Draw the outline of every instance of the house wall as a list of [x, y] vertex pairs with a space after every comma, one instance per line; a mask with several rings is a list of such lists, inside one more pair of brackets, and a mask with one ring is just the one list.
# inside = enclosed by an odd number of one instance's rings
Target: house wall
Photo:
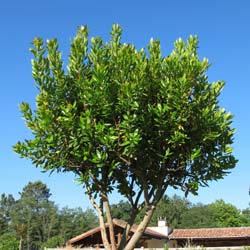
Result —
[[[203, 249], [198, 247], [196, 248], [192, 248], [188, 247], [190, 248], [168, 248], [168, 250], [245, 250], [245, 247], [208, 247]], [[43, 250], [98, 250], [95, 248], [46, 248]], [[152, 248], [146, 248], [140, 247], [142, 248], [136, 248], [133, 250], [166, 250], [163, 247], [159, 248], [154, 247]], [[104, 250], [104, 248], [100, 248], [100, 250]]]
[[178, 242], [175, 240], [170, 240], [168, 243], [168, 247], [170, 248], [174, 248], [178, 247]]
[[[168, 248], [168, 250], [245, 250], [246, 248], [242, 246], [237, 246], [239, 247], [208, 247], [204, 248], [198, 247], [194, 247], [178, 248]], [[161, 249], [156, 249], [159, 250]], [[144, 250], [146, 250], [145, 248]]]
[[165, 248], [163, 247], [167, 244], [166, 240], [161, 239], [163, 240], [155, 239], [150, 239], [152, 240], [147, 240], [146, 243], [146, 247], [149, 248], [153, 249], [154, 248]]
[[181, 247], [181, 248], [189, 246], [201, 246], [206, 248], [211, 247], [232, 247], [237, 246], [235, 247], [242, 246], [249, 246], [250, 244], [250, 239], [246, 238], [247, 239], [186, 239], [170, 240], [169, 245], [169, 247]]

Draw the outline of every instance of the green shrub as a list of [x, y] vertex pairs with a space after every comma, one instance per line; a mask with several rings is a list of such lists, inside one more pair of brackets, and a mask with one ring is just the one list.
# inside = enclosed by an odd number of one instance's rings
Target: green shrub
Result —
[[6, 233], [0, 236], [0, 250], [18, 250], [19, 242], [15, 235], [16, 234], [10, 233]]
[[61, 236], [54, 236], [47, 240], [47, 242], [42, 245], [42, 249], [44, 249], [46, 247], [50, 248], [54, 248], [57, 247], [62, 246], [65, 241], [64, 240]]

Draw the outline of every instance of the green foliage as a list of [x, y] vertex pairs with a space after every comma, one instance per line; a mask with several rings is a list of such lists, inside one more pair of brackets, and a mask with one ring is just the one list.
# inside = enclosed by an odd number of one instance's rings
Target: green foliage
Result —
[[90, 178], [93, 182], [93, 190], [98, 192], [98, 177], [106, 174], [109, 178], [103, 185], [108, 192], [112, 190], [111, 181], [117, 183], [118, 191], [128, 197], [130, 191], [126, 174], [131, 175], [139, 187], [143, 187], [142, 176], [148, 186], [169, 185], [182, 187], [185, 191], [196, 193], [199, 184], [207, 185], [208, 181], [221, 178], [236, 164], [230, 146], [233, 140], [234, 129], [230, 128], [232, 121], [232, 115], [219, 107], [217, 99], [224, 85], [221, 81], [210, 84], [205, 73], [209, 66], [208, 59], [200, 61], [197, 53], [198, 39], [191, 36], [186, 43], [180, 39], [176, 41], [174, 51], [166, 58], [161, 55], [159, 40], [151, 40], [148, 46], [148, 54], [143, 49], [138, 51], [132, 44], [121, 44], [121, 28], [115, 24], [112, 29], [110, 43], [104, 44], [101, 38], [92, 38], [89, 45], [87, 27], [80, 27], [72, 43], [67, 71], [65, 71], [56, 39], [48, 40], [45, 45], [41, 38], [34, 39], [31, 51], [34, 56], [32, 73], [39, 91], [37, 98], [37, 109], [33, 112], [27, 102], [19, 106], [27, 125], [34, 134], [34, 139], [18, 142], [13, 149], [23, 157], [30, 158], [35, 165], [49, 171], [72, 171], [80, 175], [82, 182], [86, 184]]
[[164, 218], [166, 219], [169, 226], [173, 228], [179, 228], [183, 221], [183, 217], [188, 210], [189, 210], [192, 205], [190, 201], [189, 202], [186, 198], [182, 198], [176, 195], [172, 196], [174, 197], [170, 197], [164, 196], [163, 198], [159, 203], [153, 217], [151, 221], [151, 225], [153, 226], [157, 225], [157, 222], [159, 218]]
[[183, 214], [181, 222], [179, 226], [181, 228], [209, 228], [218, 227], [218, 226], [215, 221], [215, 217], [214, 212], [209, 205], [198, 204], [194, 204], [196, 205], [193, 205]]
[[56, 235], [58, 236], [54, 236], [48, 239], [47, 242], [43, 243], [41, 247], [41, 249], [48, 248], [55, 248], [61, 246], [65, 243], [65, 239], [61, 236], [60, 236]]
[[14, 235], [19, 241], [21, 246], [21, 250], [37, 250], [43, 247], [55, 247], [61, 245], [71, 238], [97, 226], [97, 215], [90, 209], [84, 211], [80, 208], [71, 209], [67, 208], [62, 208], [60, 211], [57, 206], [53, 202], [49, 200], [50, 195], [50, 191], [46, 185], [40, 181], [28, 183], [19, 194], [20, 194], [21, 198], [15, 201], [12, 195], [7, 196], [4, 194], [1, 195], [0, 210], [4, 223], [0, 219], [0, 228], [1, 232], [0, 235]]
[[15, 200], [13, 196], [11, 195], [6, 196], [6, 195], [4, 192], [1, 196], [0, 205], [0, 235], [1, 235], [9, 231], [10, 217], [11, 210], [12, 210], [15, 203]]
[[[172, 197], [164, 196], [159, 203], [155, 212], [150, 222], [150, 226], [156, 226], [159, 218], [166, 219], [167, 225], [173, 228], [209, 228], [230, 227], [234, 227], [249, 226], [249, 209], [244, 209], [242, 212], [233, 205], [225, 202], [223, 200], [219, 200], [207, 205], [201, 204], [202, 203], [193, 204], [188, 200], [179, 196], [175, 195]], [[112, 205], [112, 213], [115, 218], [126, 220], [129, 218], [129, 209], [131, 209], [128, 202], [120, 201], [119, 203]], [[139, 213], [139, 218], [137, 218], [137, 222], [139, 222], [141, 218]]]
[[132, 206], [128, 203], [130, 202], [126, 202], [122, 200], [120, 201], [116, 204], [111, 205], [111, 210], [113, 218], [120, 219], [126, 221], [130, 220], [129, 219], [131, 207]]
[[64, 239], [64, 242], [71, 238], [81, 234], [84, 232], [94, 228], [98, 226], [98, 222], [97, 217], [93, 211], [94, 210], [88, 209], [84, 211], [80, 208], [71, 209], [67, 207], [64, 207], [59, 213], [58, 220], [59, 226], [58, 231], [60, 236]]
[[226, 203], [222, 200], [217, 200], [217, 201], [209, 205], [213, 212], [214, 221], [216, 225], [216, 227], [234, 227], [243, 226], [244, 224], [244, 218], [240, 212], [234, 205]]
[[17, 201], [11, 212], [11, 225], [22, 242], [22, 249], [26, 249], [37, 250], [40, 248], [40, 244], [48, 239], [52, 233], [53, 229], [53, 224], [55, 221], [56, 212], [56, 208], [53, 202], [49, 201], [50, 194], [48, 189], [46, 185], [39, 181], [31, 182], [26, 185], [20, 194], [22, 196]]
[[6, 233], [1, 235], [0, 236], [0, 250], [18, 250], [19, 242], [15, 235], [12, 233]]
[[242, 216], [243, 218], [242, 217], [243, 223], [243, 225], [246, 226], [250, 226], [250, 208], [245, 208], [247, 209], [243, 209], [242, 212]]
[[207, 205], [204, 205], [200, 203], [196, 204], [193, 204], [184, 198], [173, 196], [172, 198], [164, 197], [164, 199], [160, 202], [153, 219], [151, 225], [157, 225], [157, 219], [161, 217], [166, 219], [169, 226], [173, 228], [209, 228], [232, 227], [238, 227], [245, 226], [249, 225], [249, 221], [246, 217], [246, 209], [242, 212], [233, 205], [225, 202], [223, 200], [219, 200]]

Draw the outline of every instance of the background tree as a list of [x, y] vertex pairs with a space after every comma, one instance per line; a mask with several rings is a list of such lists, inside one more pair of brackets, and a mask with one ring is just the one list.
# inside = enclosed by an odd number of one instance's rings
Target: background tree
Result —
[[84, 211], [80, 208], [76, 208], [74, 209], [66, 207], [65, 207], [59, 211], [58, 218], [58, 234], [64, 241], [65, 242], [69, 239], [84, 232], [94, 228], [98, 226], [98, 221], [97, 217], [93, 211], [94, 210], [88, 209]]
[[49, 201], [50, 194], [49, 190], [46, 185], [39, 181], [31, 182], [26, 185], [20, 194], [20, 199], [16, 203], [14, 207], [11, 212], [11, 223], [16, 233], [19, 237], [20, 241], [20, 250], [24, 249], [31, 250], [38, 250], [43, 242], [45, 242], [53, 235], [52, 233], [55, 222], [57, 210], [53, 202]]
[[177, 226], [180, 228], [209, 228], [218, 227], [214, 219], [215, 219], [214, 214], [212, 209], [209, 205], [205, 205], [201, 204], [197, 203], [199, 204], [192, 204], [188, 210], [183, 214], [182, 219], [179, 225]]
[[0, 237], [0, 250], [17, 250], [19, 245], [19, 242], [14, 233], [9, 232], [7, 233], [1, 234]]
[[[86, 27], [80, 27], [72, 43], [67, 68], [63, 64], [56, 39], [48, 40], [45, 44], [41, 38], [35, 38], [31, 51], [34, 56], [32, 74], [39, 92], [37, 99], [37, 110], [32, 110], [28, 103], [23, 103], [20, 107], [27, 125], [34, 135], [33, 139], [18, 142], [14, 148], [17, 153], [32, 160], [33, 164], [47, 171], [72, 171], [78, 176], [99, 216], [99, 220], [104, 247], [114, 250], [118, 247], [114, 233], [109, 200], [109, 194], [115, 189], [127, 199], [131, 206], [130, 217], [119, 248], [129, 250], [133, 249], [147, 226], [159, 202], [169, 186], [180, 188], [186, 193], [197, 193], [199, 185], [207, 186], [210, 181], [220, 179], [234, 167], [236, 162], [230, 146], [233, 142], [232, 115], [219, 107], [218, 97], [224, 85], [222, 81], [210, 83], [206, 74], [209, 64], [207, 59], [200, 60], [197, 52], [198, 38], [190, 36], [186, 43], [180, 39], [176, 41], [172, 53], [165, 57], [161, 55], [160, 41], [152, 39], [147, 47], [147, 53], [144, 49], [138, 50], [132, 44], [121, 44], [121, 27], [114, 25], [111, 32], [111, 39], [109, 43], [104, 43], [101, 38], [92, 38], [89, 46], [88, 41], [88, 31]], [[139, 211], [144, 211], [143, 217], [133, 237], [128, 241], [128, 232]], [[109, 224], [109, 239], [104, 224], [104, 212]]]
[[129, 219], [130, 214], [131, 206], [127, 201], [120, 200], [117, 204], [112, 204], [111, 207], [111, 211], [113, 218], [120, 219], [126, 221], [130, 220]]
[[55, 247], [63, 245], [67, 240], [97, 226], [98, 224], [98, 220], [96, 215], [93, 210], [87, 208], [84, 212], [81, 208], [64, 208], [60, 209], [49, 199], [51, 194], [49, 189], [45, 184], [40, 181], [28, 183], [19, 194], [20, 194], [20, 198], [16, 200], [10, 195], [2, 194], [0, 202], [0, 235], [3, 235], [4, 242], [3, 246], [6, 246], [5, 242], [9, 242], [9, 239], [15, 238], [15, 243], [18, 238], [18, 246], [19, 250], [27, 250], [25, 249], [36, 250], [45, 247]]
[[250, 208], [249, 207], [247, 208], [242, 210], [243, 224], [245, 226], [250, 226]]
[[[242, 210], [242, 212], [233, 205], [222, 200], [218, 200], [210, 204], [205, 205], [201, 203], [194, 204], [190, 202], [187, 198], [183, 198], [179, 196], [175, 195], [171, 197], [164, 195], [162, 199], [159, 203], [151, 220], [149, 224], [151, 226], [156, 226], [159, 218], [166, 219], [167, 225], [174, 229], [177, 228], [208, 228], [231, 227], [249, 226], [249, 215], [250, 213], [248, 208]], [[112, 215], [115, 218], [126, 220], [129, 218], [130, 208], [131, 210], [129, 203], [121, 200], [121, 201], [111, 206]], [[140, 212], [136, 221], [140, 222], [141, 218]]]
[[10, 214], [12, 210], [15, 203], [15, 200], [13, 196], [12, 195], [8, 195], [8, 197], [4, 192], [1, 196], [0, 205], [0, 235], [1, 235], [10, 231], [10, 225], [11, 219]]
[[239, 209], [238, 209], [233, 205], [228, 203], [224, 203], [226, 202], [222, 200], [218, 200], [213, 203], [210, 204], [209, 207], [212, 210], [214, 223], [215, 223], [216, 227], [236, 227], [243, 226], [244, 222], [244, 218]]
[[53, 236], [50, 238], [44, 243], [42, 243], [41, 248], [41, 249], [52, 248], [57, 248], [64, 245], [65, 241], [66, 240], [59, 235], [55, 236]]
[[157, 225], [157, 222], [159, 218], [165, 218], [168, 225], [169, 226], [173, 228], [179, 228], [182, 223], [184, 214], [189, 210], [191, 206], [191, 202], [186, 199], [179, 196], [175, 195], [169, 198], [169, 197], [165, 195], [161, 201], [159, 203], [157, 207], [151, 222], [152, 227], [153, 226]]

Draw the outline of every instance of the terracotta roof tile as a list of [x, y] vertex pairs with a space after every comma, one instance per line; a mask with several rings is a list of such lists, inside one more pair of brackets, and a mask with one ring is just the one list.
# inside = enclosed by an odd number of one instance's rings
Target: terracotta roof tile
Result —
[[216, 228], [196, 229], [175, 229], [171, 235], [170, 234], [169, 239], [191, 239], [189, 238], [195, 239], [208, 238], [212, 239], [219, 238], [250, 238], [250, 227], [235, 227], [233, 228]]

